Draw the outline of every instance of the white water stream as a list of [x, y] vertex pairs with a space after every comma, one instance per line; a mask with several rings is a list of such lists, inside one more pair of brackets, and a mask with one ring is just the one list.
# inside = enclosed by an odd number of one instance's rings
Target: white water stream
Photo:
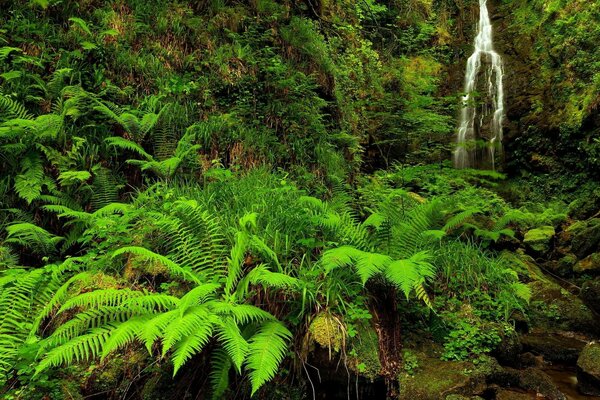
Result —
[[[452, 157], [456, 168], [464, 168], [475, 167], [477, 161], [483, 161], [489, 157], [488, 166], [495, 170], [495, 160], [497, 153], [502, 151], [504, 107], [503, 76], [502, 58], [493, 48], [492, 27], [487, 6], [487, 0], [479, 0], [480, 12], [474, 51], [467, 61], [461, 114], [457, 140], [457, 146]], [[478, 148], [482, 147], [476, 141], [485, 141], [485, 151], [481, 152]], [[480, 158], [484, 160], [478, 160], [477, 154], [481, 154]]]

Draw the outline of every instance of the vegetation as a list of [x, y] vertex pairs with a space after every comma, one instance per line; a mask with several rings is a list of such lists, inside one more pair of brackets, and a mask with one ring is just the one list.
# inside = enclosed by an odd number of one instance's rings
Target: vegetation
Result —
[[[550, 285], [535, 263], [561, 261], [576, 284], [589, 280], [572, 266], [586, 261], [585, 271], [593, 270], [594, 243], [577, 244], [578, 236], [593, 241], [600, 196], [597, 183], [598, 123], [592, 115], [598, 104], [597, 49], [589, 44], [598, 32], [578, 29], [567, 44], [559, 39], [593, 20], [598, 4], [558, 1], [522, 6], [497, 1], [498, 10], [517, 8], [508, 30], [544, 35], [534, 53], [542, 60], [540, 76], [562, 95], [548, 110], [565, 109], [553, 118], [569, 156], [563, 160], [546, 144], [541, 107], [529, 112], [527, 134], [517, 140], [506, 172], [450, 168], [449, 163], [460, 78], [456, 83], [452, 69], [470, 41], [468, 13], [478, 2], [445, 0], [353, 1], [83, 1], [36, 0], [21, 2], [2, 2], [0, 37], [0, 397], [7, 399], [311, 398], [319, 387], [313, 369], [344, 371], [366, 386], [384, 380], [387, 397], [399, 397], [398, 379], [429, 371], [422, 340], [438, 347], [435, 363], [486, 364], [524, 324], [535, 325], [564, 318], [557, 306], [537, 297], [536, 287]], [[564, 70], [549, 54], [581, 48]], [[534, 29], [525, 8], [535, 10], [541, 22]], [[536, 147], [542, 169], [529, 155]], [[562, 193], [550, 202], [548, 192]], [[351, 390], [346, 382], [337, 392]]]

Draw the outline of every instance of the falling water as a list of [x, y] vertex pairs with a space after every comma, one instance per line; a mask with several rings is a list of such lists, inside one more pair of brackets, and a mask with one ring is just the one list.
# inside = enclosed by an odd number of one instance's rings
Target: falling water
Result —
[[[502, 127], [504, 112], [503, 73], [502, 60], [499, 54], [493, 50], [492, 27], [487, 7], [487, 0], [479, 0], [480, 8], [480, 16], [474, 46], [474, 51], [467, 61], [464, 89], [456, 149], [453, 156], [455, 167], [460, 168], [474, 167], [478, 161], [485, 165], [488, 158], [487, 165], [495, 170], [496, 151], [501, 151], [503, 138]], [[485, 150], [481, 152], [480, 146], [476, 143], [479, 139], [486, 142]], [[487, 93], [486, 98], [479, 99], [475, 98], [479, 92], [483, 95]]]

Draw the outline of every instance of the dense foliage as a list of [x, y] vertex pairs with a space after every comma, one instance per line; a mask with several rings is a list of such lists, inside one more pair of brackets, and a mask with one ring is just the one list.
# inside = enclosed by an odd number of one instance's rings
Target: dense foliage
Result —
[[[315, 389], [307, 368], [319, 351], [342, 362], [351, 373], [371, 380], [384, 377], [390, 395], [396, 394], [398, 376], [419, 370], [418, 359], [401, 345], [406, 333], [420, 332], [443, 346], [442, 360], [482, 360], [515, 333], [516, 320], [529, 320], [531, 267], [517, 250], [526, 233], [540, 227], [560, 228], [583, 207], [567, 195], [548, 204], [543, 187], [525, 191], [499, 171], [453, 170], [448, 164], [457, 101], [450, 66], [462, 56], [467, 12], [476, 2], [447, 0], [353, 1], [87, 1], [40, 0], [21, 2], [0, 1], [0, 287], [0, 392], [5, 399], [153, 398], [299, 398]], [[562, 139], [581, 149], [586, 168], [598, 166], [598, 138], [593, 138], [589, 110], [598, 108], [598, 61], [585, 71], [580, 66], [590, 54], [575, 54], [562, 79], [552, 72], [556, 65], [542, 63], [542, 76], [552, 81], [568, 108], [550, 122], [566, 132]], [[543, 10], [539, 29], [553, 33], [535, 51], [540, 55], [567, 47], [556, 38], [573, 23], [580, 28], [592, 19], [598, 4], [577, 15], [557, 1]], [[599, 197], [596, 182], [577, 165], [567, 165], [580, 173], [585, 199]], [[571, 47], [592, 43], [597, 31], [578, 30]], [[522, 151], [544, 140], [542, 135], [525, 135]], [[530, 17], [521, 9], [513, 23]], [[529, 163], [518, 153], [514, 162]]]

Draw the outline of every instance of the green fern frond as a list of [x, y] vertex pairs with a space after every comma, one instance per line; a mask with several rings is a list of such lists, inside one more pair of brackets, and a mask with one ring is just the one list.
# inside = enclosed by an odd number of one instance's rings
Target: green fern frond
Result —
[[99, 356], [103, 346], [110, 334], [110, 328], [99, 328], [93, 330], [91, 333], [77, 337], [60, 346], [56, 347], [49, 351], [39, 364], [37, 365], [35, 375], [36, 375], [48, 368], [65, 364], [72, 364], [75, 362], [88, 361]]
[[211, 361], [211, 367], [210, 378], [212, 386], [212, 399], [217, 400], [222, 399], [224, 394], [229, 386], [229, 373], [233, 364], [227, 353], [224, 349], [217, 349], [213, 354]]
[[62, 313], [73, 308], [79, 308], [84, 310], [91, 309], [97, 309], [104, 306], [116, 306], [121, 305], [126, 301], [132, 298], [143, 296], [143, 292], [126, 289], [101, 289], [88, 292], [82, 293], [65, 301], [56, 314]]
[[16, 176], [14, 185], [16, 193], [29, 204], [34, 200], [39, 197], [42, 191], [42, 186], [44, 175], [44, 170], [42, 161], [38, 153], [30, 152], [25, 156], [21, 162], [22, 169], [21, 174]]
[[48, 254], [55, 253], [58, 245], [65, 238], [55, 235], [40, 227], [30, 223], [19, 223], [10, 225], [6, 229], [8, 234], [5, 243], [14, 243], [29, 249], [38, 254]]
[[217, 325], [217, 338], [222, 344], [238, 373], [241, 373], [242, 366], [248, 352], [248, 343], [242, 335], [237, 321], [231, 318], [225, 318], [222, 322]]
[[192, 334], [187, 335], [184, 339], [180, 340], [175, 347], [173, 354], [172, 360], [174, 367], [173, 377], [178, 371], [185, 363], [188, 360], [194, 355], [200, 353], [211, 338], [213, 330], [212, 325], [206, 324], [197, 326]]
[[109, 147], [114, 147], [120, 149], [129, 151], [134, 153], [143, 157], [147, 160], [152, 160], [152, 156], [145, 151], [142, 146], [134, 142], [121, 137], [110, 137], [105, 139], [105, 141]]
[[246, 367], [249, 371], [249, 376], [252, 388], [251, 395], [254, 395], [262, 385], [274, 377], [278, 369], [279, 365], [286, 355], [287, 347], [287, 342], [291, 339], [292, 335], [290, 331], [283, 325], [279, 322], [267, 322], [259, 328], [259, 331], [249, 339], [248, 354], [246, 361]]
[[33, 116], [29, 113], [23, 105], [7, 96], [0, 94], [0, 122], [3, 122], [12, 119], [33, 120]]
[[474, 215], [479, 213], [481, 211], [473, 207], [463, 211], [453, 216], [447, 221], [442, 230], [448, 233], [449, 232], [463, 225], [468, 219]]

